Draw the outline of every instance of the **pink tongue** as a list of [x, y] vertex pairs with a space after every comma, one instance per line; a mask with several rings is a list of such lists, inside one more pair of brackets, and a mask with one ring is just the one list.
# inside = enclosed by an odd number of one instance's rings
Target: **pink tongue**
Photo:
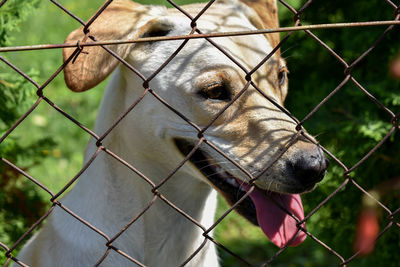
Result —
[[[300, 220], [304, 219], [304, 214], [301, 199], [299, 194], [286, 195], [270, 192], [263, 191], [255, 188], [250, 196], [256, 207], [257, 216], [258, 222], [262, 230], [273, 243], [278, 246], [281, 247], [285, 246], [297, 233], [298, 229], [296, 225], [296, 221], [291, 217], [276, 204], [277, 203], [295, 216]], [[289, 246], [296, 246], [302, 243], [305, 239], [307, 235], [304, 232], [300, 231], [298, 235]], [[242, 184], [243, 187], [247, 192], [250, 188], [247, 184]], [[306, 224], [301, 224], [304, 229]]]

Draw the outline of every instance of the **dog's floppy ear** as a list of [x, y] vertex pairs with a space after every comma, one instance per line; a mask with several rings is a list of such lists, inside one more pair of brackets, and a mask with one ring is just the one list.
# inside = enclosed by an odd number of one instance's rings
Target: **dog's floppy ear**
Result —
[[[89, 35], [95, 37], [97, 41], [108, 40], [133, 39], [139, 37], [151, 27], [151, 21], [153, 17], [150, 14], [152, 8], [138, 4], [128, 0], [115, 0], [105, 9], [89, 28]], [[64, 75], [67, 86], [72, 90], [78, 92], [84, 91], [92, 88], [102, 81], [115, 69], [119, 62], [117, 59], [100, 46], [88, 46], [83, 48], [83, 52], [74, 61], [67, 64], [64, 70]], [[124, 44], [122, 45], [114, 45], [106, 46], [123, 58], [127, 57], [134, 44]], [[76, 43], [83, 40], [85, 36], [83, 26], [70, 33], [65, 42], [68, 43]], [[63, 55], [65, 62], [77, 48], [63, 48]]]
[[[279, 28], [279, 24], [277, 6], [277, 0], [239, 0], [254, 9], [262, 21], [263, 26], [268, 29], [275, 28]], [[279, 33], [273, 33], [271, 34], [266, 34], [266, 37], [269, 41], [273, 48], [279, 43], [280, 37]]]

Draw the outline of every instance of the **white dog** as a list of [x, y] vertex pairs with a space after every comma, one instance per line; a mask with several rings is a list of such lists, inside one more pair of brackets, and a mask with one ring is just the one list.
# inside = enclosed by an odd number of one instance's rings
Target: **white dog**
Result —
[[[246, 86], [250, 86], [204, 133], [205, 140], [189, 161], [158, 189], [163, 196], [206, 228], [213, 224], [216, 205], [217, 189], [232, 205], [251, 188], [247, 183], [251, 178], [245, 172], [258, 176], [266, 166], [271, 165], [255, 182], [256, 189], [235, 209], [250, 221], [260, 226], [266, 235], [278, 246], [300, 244], [307, 236], [298, 229], [296, 221], [275, 204], [281, 205], [301, 221], [304, 217], [299, 193], [311, 190], [324, 175], [328, 163], [318, 146], [296, 135], [296, 123], [249, 84], [243, 69], [251, 70], [269, 54], [280, 38], [276, 34], [212, 39], [241, 64], [242, 69], [208, 41], [204, 39], [192, 39], [165, 68], [149, 82], [150, 88], [192, 122], [202, 128]], [[197, 130], [147, 92], [142, 100], [102, 141], [102, 145], [123, 159], [157, 184], [169, 174], [199, 142]], [[151, 186], [138, 175], [102, 150], [73, 188], [60, 202], [82, 218], [110, 237], [115, 235], [150, 203], [154, 196]], [[168, 205], [158, 197], [150, 208], [111, 244], [146, 266], [180, 266], [204, 241], [203, 230]], [[100, 108], [94, 132], [101, 135], [144, 93], [143, 80], [101, 47], [85, 47], [74, 63], [67, 64], [65, 71], [66, 84], [74, 91], [82, 91], [92, 88], [113, 72]], [[106, 239], [57, 206], [45, 225], [27, 244], [17, 258], [30, 266], [94, 266], [107, 250]], [[145, 36], [184, 35], [191, 32], [190, 19], [175, 9], [140, 5], [127, 0], [115, 0], [90, 26], [90, 34], [98, 40], [132, 39]], [[275, 0], [248, 1], [249, 6], [234, 0], [216, 2], [197, 20], [197, 27], [203, 32], [221, 32], [244, 31], [278, 27]], [[181, 40], [107, 46], [147, 77], [153, 74], [183, 41]], [[282, 105], [287, 92], [286, 67], [277, 52], [252, 75], [251, 79], [269, 98]], [[214, 244], [209, 241], [186, 266], [209, 267], [219, 266]], [[112, 249], [101, 266], [129, 266], [136, 265]], [[67, 43], [75, 43], [85, 37], [81, 27], [69, 35]], [[97, 149], [95, 140], [91, 140], [85, 154], [85, 161], [89, 160]], [[197, 4], [182, 7], [195, 17], [203, 5]], [[214, 145], [241, 166], [243, 171], [209, 145]], [[75, 49], [64, 49], [64, 59], [68, 58]]]

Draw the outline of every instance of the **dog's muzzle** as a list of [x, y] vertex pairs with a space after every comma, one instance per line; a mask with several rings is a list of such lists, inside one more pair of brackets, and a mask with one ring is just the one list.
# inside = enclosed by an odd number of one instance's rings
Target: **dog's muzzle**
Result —
[[[299, 230], [298, 221], [292, 218], [292, 214], [301, 222], [304, 218], [304, 211], [299, 193], [306, 192], [312, 190], [318, 182], [322, 179], [330, 162], [325, 157], [321, 149], [316, 146], [311, 149], [310, 145], [307, 150], [301, 150], [286, 160], [285, 173], [284, 177], [277, 178], [286, 183], [287, 188], [279, 190], [274, 192], [257, 187], [257, 180], [254, 188], [239, 179], [223, 168], [205, 151], [199, 148], [192, 155], [189, 160], [198, 169], [214, 188], [218, 190], [230, 205], [235, 205], [235, 210], [244, 217], [254, 224], [260, 226], [263, 231], [273, 243], [280, 247], [287, 245], [292, 246], [296, 246], [303, 242], [306, 237], [304, 232]], [[175, 145], [184, 156], [188, 155], [193, 149], [194, 145], [189, 141], [182, 139], [174, 139]], [[239, 203], [237, 203], [249, 190], [253, 191]], [[299, 226], [305, 229], [305, 221]]]

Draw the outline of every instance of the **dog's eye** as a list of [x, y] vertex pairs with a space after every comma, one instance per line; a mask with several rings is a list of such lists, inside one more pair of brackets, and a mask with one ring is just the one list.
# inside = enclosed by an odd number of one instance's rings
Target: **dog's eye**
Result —
[[287, 77], [288, 69], [286, 67], [282, 67], [279, 69], [278, 76], [278, 80], [279, 86], [282, 86], [285, 82]]
[[142, 37], [156, 37], [167, 36], [170, 31], [170, 29], [153, 29], [153, 30], [143, 35]]
[[200, 91], [200, 95], [205, 98], [208, 99], [218, 100], [225, 101], [229, 101], [231, 98], [229, 91], [227, 89], [225, 84], [221, 82], [215, 82], [208, 85]]
[[147, 31], [141, 35], [142, 38], [153, 37], [158, 37], [167, 36], [171, 31], [172, 30], [171, 25], [165, 24], [155, 24]]

